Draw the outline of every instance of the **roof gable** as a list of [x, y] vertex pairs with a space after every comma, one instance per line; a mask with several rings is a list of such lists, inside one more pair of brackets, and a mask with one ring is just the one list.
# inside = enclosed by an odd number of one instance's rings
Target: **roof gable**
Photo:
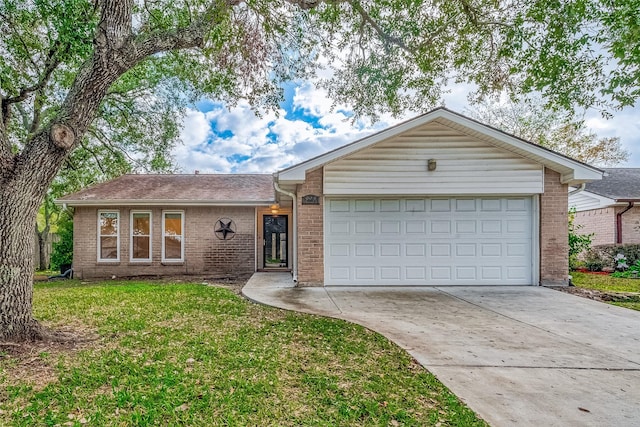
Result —
[[172, 174], [128, 174], [107, 182], [101, 183], [63, 197], [56, 201], [60, 204], [67, 204], [71, 206], [88, 205], [104, 206], [125, 205], [132, 205], [136, 206], [158, 204], [169, 206], [184, 205], [267, 205], [273, 203], [275, 199], [272, 175], [262, 174], [198, 174], [194, 175]]
[[593, 180], [599, 180], [602, 176], [602, 171], [594, 167], [585, 164], [540, 146], [508, 134], [442, 107], [430, 112], [354, 142], [319, 156], [285, 169], [277, 173], [277, 180], [283, 184], [292, 184], [304, 182], [306, 173], [379, 143], [383, 142], [419, 127], [434, 121], [468, 135], [488, 143], [497, 148], [509, 151], [553, 170], [561, 174], [563, 183], [576, 184]]

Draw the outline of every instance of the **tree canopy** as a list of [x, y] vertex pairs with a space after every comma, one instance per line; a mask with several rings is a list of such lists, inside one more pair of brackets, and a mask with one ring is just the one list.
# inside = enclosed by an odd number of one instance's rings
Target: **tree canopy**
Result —
[[32, 238], [37, 211], [56, 175], [78, 146], [91, 153], [118, 149], [133, 159], [144, 159], [158, 169], [168, 167], [167, 150], [177, 139], [176, 121], [184, 108], [204, 95], [231, 105], [244, 98], [258, 111], [277, 106], [282, 99], [282, 82], [310, 78], [326, 89], [335, 102], [352, 105], [355, 115], [375, 118], [381, 111], [399, 114], [407, 109], [426, 110], [438, 103], [449, 81], [472, 84], [476, 99], [504, 91], [514, 99], [530, 93], [541, 94], [549, 107], [570, 109], [596, 107], [605, 113], [635, 103], [640, 93], [640, 0], [497, 1], [493, 0], [117, 0], [4, 0], [0, 1], [0, 283], [0, 338], [38, 335], [31, 311]]
[[471, 116], [483, 123], [491, 125], [504, 131], [586, 163], [606, 167], [614, 166], [627, 160], [629, 154], [622, 146], [619, 137], [600, 137], [586, 126], [584, 121], [575, 116], [572, 112], [554, 111], [545, 108], [543, 101], [538, 99], [525, 102], [496, 102], [488, 101], [477, 104], [471, 111]]

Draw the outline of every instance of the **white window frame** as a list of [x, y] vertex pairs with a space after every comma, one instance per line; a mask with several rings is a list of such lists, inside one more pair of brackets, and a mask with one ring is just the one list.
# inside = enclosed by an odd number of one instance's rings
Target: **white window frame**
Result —
[[[130, 213], [130, 226], [129, 231], [130, 243], [129, 247], [130, 258], [130, 262], [151, 262], [153, 254], [153, 220], [152, 212], [147, 210], [132, 210]], [[134, 214], [148, 214], [149, 218], [149, 258], [134, 258], [133, 248], [134, 246], [133, 241], [134, 243]]]
[[[184, 255], [186, 239], [185, 238], [185, 214], [184, 210], [167, 210], [162, 212], [162, 263], [177, 263], [184, 262]], [[167, 214], [181, 214], [181, 228], [182, 232], [181, 239], [181, 255], [180, 259], [166, 259], [165, 254], [165, 219]]]
[[[119, 210], [98, 210], [97, 221], [97, 262], [120, 262], [120, 228], [121, 216]], [[101, 233], [101, 216], [106, 213], [115, 213], [117, 216], [116, 239], [116, 250], [117, 256], [115, 259], [111, 258], [102, 258], [101, 255], [102, 250], [101, 241], [102, 236]], [[113, 237], [111, 236], [105, 235], [105, 237]]]

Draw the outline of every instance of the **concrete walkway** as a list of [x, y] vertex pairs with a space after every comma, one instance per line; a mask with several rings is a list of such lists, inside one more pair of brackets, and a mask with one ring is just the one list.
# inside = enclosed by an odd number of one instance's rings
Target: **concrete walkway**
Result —
[[276, 307], [348, 320], [379, 332], [405, 349], [484, 419], [494, 426], [640, 426], [640, 313], [540, 287], [348, 288], [295, 288], [289, 273], [256, 273], [243, 288], [243, 294], [251, 300]]

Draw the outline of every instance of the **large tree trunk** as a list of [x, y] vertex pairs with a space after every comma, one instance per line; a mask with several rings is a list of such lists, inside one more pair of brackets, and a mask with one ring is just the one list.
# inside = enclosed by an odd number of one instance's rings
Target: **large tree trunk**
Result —
[[41, 337], [41, 330], [32, 315], [33, 277], [34, 272], [33, 257], [34, 246], [33, 231], [35, 227], [36, 215], [41, 198], [35, 197], [28, 181], [8, 180], [9, 185], [5, 185], [0, 188], [0, 250], [0, 340], [15, 339], [33, 339]]
[[[20, 153], [14, 155], [3, 118], [9, 115], [11, 104], [0, 96], [0, 179], [0, 340], [22, 340], [42, 337], [42, 330], [32, 315], [33, 280], [34, 266], [33, 256], [34, 242], [33, 236], [38, 208], [55, 176], [72, 149], [78, 145], [95, 116], [108, 89], [121, 75], [152, 54], [175, 49], [203, 47], [207, 28], [216, 24], [214, 17], [199, 21], [179, 30], [134, 37], [131, 31], [132, 21], [133, 0], [100, 1], [101, 17], [95, 36], [93, 56], [80, 68], [72, 85], [56, 116], [48, 125], [31, 136]], [[213, 3], [219, 8], [223, 4]]]

